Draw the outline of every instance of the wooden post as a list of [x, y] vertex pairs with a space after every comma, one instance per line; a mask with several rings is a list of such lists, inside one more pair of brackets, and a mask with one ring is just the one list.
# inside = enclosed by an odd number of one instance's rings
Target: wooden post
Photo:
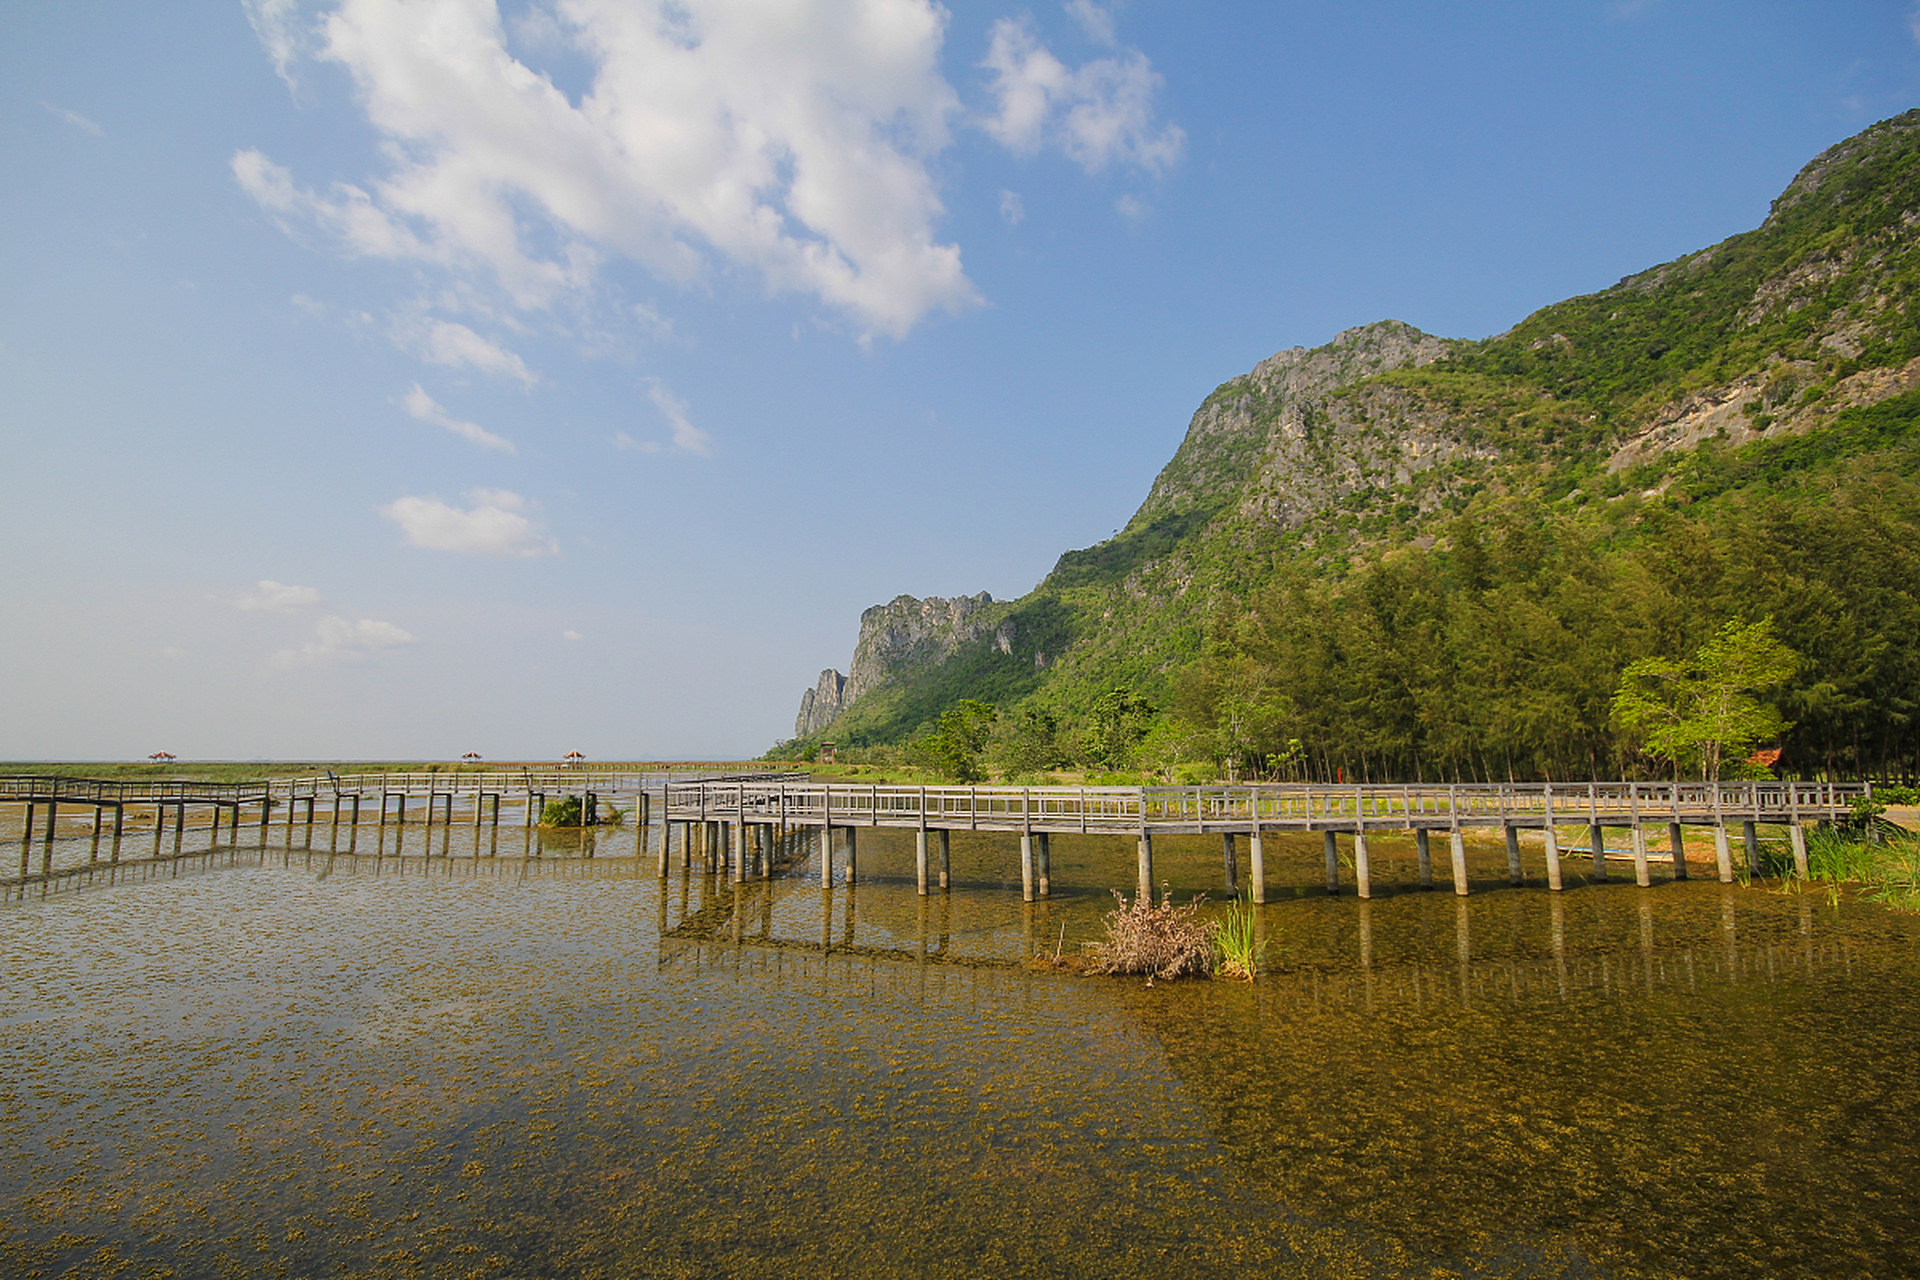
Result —
[[1035, 834], [1036, 842], [1038, 893], [1043, 900], [1051, 897], [1051, 882], [1050, 833], [1042, 831]]
[[1138, 837], [1137, 856], [1137, 902], [1145, 902], [1151, 904], [1153, 900], [1153, 856], [1151, 832], [1143, 827]]
[[1325, 871], [1327, 891], [1331, 894], [1338, 894], [1340, 886], [1339, 881], [1339, 868], [1337, 838], [1336, 832], [1330, 828], [1323, 830]]
[[1684, 830], [1678, 821], [1668, 823], [1668, 829], [1673, 866], [1674, 879], [1683, 880], [1690, 878], [1685, 855]]
[[1449, 831], [1451, 869], [1455, 894], [1459, 896], [1466, 896], [1469, 892], [1469, 887], [1463, 833], [1457, 825]]
[[925, 897], [929, 891], [929, 862], [928, 829], [923, 825], [915, 831], [916, 851], [916, 887], [918, 895]]
[[1365, 829], [1356, 817], [1356, 830], [1354, 836], [1354, 856], [1357, 892], [1362, 900], [1371, 898], [1370, 862]]
[[1563, 889], [1561, 864], [1552, 808], [1552, 783], [1547, 782], [1543, 791], [1544, 837], [1548, 881], [1550, 890], [1557, 892]]
[[1222, 835], [1224, 873], [1226, 890], [1229, 896], [1238, 896], [1238, 877], [1235, 833], [1227, 832]]
[[1798, 784], [1789, 783], [1790, 826], [1789, 833], [1797, 877], [1803, 882], [1809, 878], [1809, 868], [1804, 831], [1799, 820], [1798, 805]]
[[938, 880], [939, 886], [944, 890], [951, 888], [950, 867], [950, 831], [943, 827], [938, 831], [939, 851], [939, 863]]
[[1524, 883], [1524, 875], [1520, 851], [1517, 827], [1510, 821], [1504, 824], [1504, 832], [1510, 885], [1519, 886]]
[[1253, 901], [1257, 906], [1266, 902], [1265, 882], [1264, 853], [1262, 833], [1256, 812], [1255, 824], [1251, 835], [1250, 856], [1250, 870]]
[[846, 882], [850, 889], [855, 883], [857, 872], [857, 839], [856, 828], [849, 826], [844, 829], [846, 852]]
[[1430, 836], [1427, 828], [1421, 827], [1415, 830], [1417, 863], [1420, 886], [1424, 889], [1431, 889], [1433, 885], [1432, 869], [1430, 851]]
[[1031, 831], [1023, 830], [1020, 837], [1020, 860], [1023, 902], [1032, 902], [1035, 898], [1035, 873], [1033, 839]]

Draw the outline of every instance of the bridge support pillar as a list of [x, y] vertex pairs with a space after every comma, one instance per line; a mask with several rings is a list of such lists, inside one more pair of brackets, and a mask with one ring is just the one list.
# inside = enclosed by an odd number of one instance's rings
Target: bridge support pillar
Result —
[[1229, 896], [1238, 896], [1238, 877], [1236, 835], [1230, 831], [1222, 834], [1222, 851], [1225, 888]]
[[1326, 886], [1329, 894], [1338, 894], [1340, 887], [1337, 836], [1333, 830], [1328, 829], [1323, 832], [1323, 838]]
[[1743, 838], [1749, 873], [1758, 876], [1762, 869], [1760, 848], [1756, 821], [1748, 820], [1742, 822]]
[[1590, 825], [1590, 846], [1593, 877], [1597, 880], [1605, 880], [1607, 876], [1605, 860], [1604, 835], [1604, 827], [1597, 822]]
[[1508, 867], [1510, 885], [1519, 886], [1524, 883], [1524, 875], [1519, 844], [1518, 829], [1510, 823], [1504, 826], [1504, 833]]
[[919, 896], [927, 896], [929, 892], [929, 833], [925, 827], [920, 827], [915, 834], [916, 868], [916, 888]]
[[1728, 832], [1724, 824], [1716, 823], [1713, 830], [1716, 866], [1720, 883], [1732, 883], [1734, 877]]
[[946, 890], [951, 888], [950, 860], [950, 830], [943, 828], [938, 831], [939, 855], [938, 884], [941, 889]]
[[822, 888], [829, 888], [833, 882], [832, 868], [833, 858], [833, 828], [828, 824], [823, 824], [820, 830], [819, 853]]
[[1250, 837], [1250, 870], [1252, 897], [1255, 905], [1264, 904], [1266, 900], [1264, 854], [1264, 847], [1261, 829], [1257, 822]]
[[1468, 895], [1469, 887], [1463, 834], [1457, 826], [1449, 832], [1450, 861], [1453, 886], [1455, 894], [1463, 897]]
[[1563, 878], [1557, 832], [1550, 815], [1543, 829], [1548, 886], [1551, 891], [1558, 892], [1563, 889]]
[[748, 824], [743, 820], [738, 820], [731, 824], [731, 829], [728, 835], [730, 844], [734, 847], [730, 850], [732, 855], [731, 859], [732, 877], [735, 883], [743, 883], [748, 877]]
[[1796, 874], [1803, 882], [1809, 877], [1809, 867], [1804, 829], [1797, 821], [1789, 826], [1789, 834]]
[[1357, 894], [1362, 899], [1370, 899], [1371, 893], [1370, 858], [1364, 826], [1357, 825], [1354, 837], [1354, 858]]
[[1020, 838], [1020, 860], [1023, 902], [1032, 902], [1035, 898], [1035, 874], [1034, 839], [1031, 831], [1024, 831]]
[[1139, 835], [1137, 849], [1137, 902], [1143, 901], [1149, 904], [1153, 903], [1153, 854], [1151, 833], [1143, 829]]
[[1645, 832], [1644, 828], [1636, 823], [1632, 829], [1632, 844], [1636, 884], [1642, 888], [1650, 886], [1650, 875]]
[[1679, 822], [1672, 822], [1667, 825], [1673, 866], [1674, 879], [1683, 880], [1690, 878], [1685, 853], [1684, 830]]
[[1036, 840], [1038, 891], [1042, 899], [1050, 898], [1051, 888], [1050, 832], [1036, 832]]
[[849, 887], [854, 884], [857, 872], [857, 843], [856, 828], [848, 827], [843, 829], [845, 833], [846, 863], [846, 880]]
[[1433, 885], [1433, 878], [1430, 848], [1430, 835], [1427, 828], [1422, 827], [1415, 830], [1417, 863], [1420, 887], [1424, 889], [1431, 889]]

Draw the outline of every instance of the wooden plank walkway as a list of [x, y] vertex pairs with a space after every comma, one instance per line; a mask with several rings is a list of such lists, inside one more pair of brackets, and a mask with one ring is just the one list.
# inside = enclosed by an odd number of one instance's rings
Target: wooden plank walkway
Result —
[[[738, 882], [768, 874], [795, 858], [801, 833], [816, 836], [823, 883], [832, 883], [837, 859], [849, 880], [857, 874], [857, 831], [863, 827], [914, 830], [918, 891], [950, 885], [948, 850], [952, 831], [1004, 833], [1019, 839], [1023, 898], [1049, 897], [1052, 836], [1125, 836], [1137, 841], [1136, 889], [1152, 895], [1153, 839], [1170, 835], [1218, 835], [1228, 891], [1239, 890], [1239, 841], [1250, 846], [1249, 887], [1256, 902], [1265, 901], [1265, 838], [1281, 833], [1321, 833], [1328, 890], [1340, 891], [1340, 864], [1350, 861], [1359, 897], [1372, 896], [1368, 836], [1390, 831], [1413, 833], [1423, 887], [1433, 884], [1432, 835], [1444, 835], [1455, 893], [1467, 893], [1465, 833], [1503, 833], [1511, 883], [1523, 883], [1520, 832], [1539, 832], [1549, 888], [1563, 887], [1561, 828], [1584, 828], [1595, 874], [1605, 877], [1607, 829], [1629, 835], [1637, 884], [1650, 884], [1647, 831], [1664, 832], [1669, 856], [1683, 844], [1685, 827], [1711, 828], [1720, 880], [1734, 879], [1729, 827], [1738, 822], [1750, 867], [1758, 866], [1758, 826], [1785, 827], [1800, 872], [1805, 873], [1804, 825], [1837, 820], [1871, 785], [1816, 782], [1604, 782], [1569, 784], [1340, 785], [1294, 784], [1176, 787], [921, 786], [820, 782], [803, 773], [732, 767], [698, 772], [526, 768], [454, 773], [357, 773], [222, 783], [174, 780], [114, 781], [26, 776], [0, 777], [0, 800], [24, 805], [20, 881], [27, 880], [36, 809], [44, 809], [42, 872], [49, 873], [59, 806], [91, 807], [96, 848], [110, 812], [116, 863], [127, 806], [152, 806], [156, 846], [169, 817], [177, 838], [191, 806], [209, 809], [216, 841], [224, 813], [233, 839], [245, 809], [257, 806], [263, 833], [279, 811], [286, 825], [406, 823], [409, 802], [422, 801], [424, 824], [453, 824], [457, 804], [475, 827], [499, 824], [503, 800], [520, 809], [521, 825], [532, 828], [549, 797], [579, 796], [590, 823], [599, 802], [627, 802], [637, 820], [636, 852], [647, 848], [649, 827], [659, 823], [659, 872], [665, 876], [677, 834], [683, 866], [697, 855]], [[1688, 874], [1684, 856], [1672, 858], [1676, 878]]]

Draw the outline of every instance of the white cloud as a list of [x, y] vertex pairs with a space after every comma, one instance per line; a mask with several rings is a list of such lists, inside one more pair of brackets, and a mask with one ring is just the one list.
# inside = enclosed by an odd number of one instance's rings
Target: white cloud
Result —
[[69, 124], [97, 137], [105, 137], [105, 131], [101, 126], [77, 112], [42, 101], [39, 104], [50, 113]]
[[1090, 174], [1114, 164], [1132, 165], [1159, 175], [1179, 161], [1186, 137], [1179, 126], [1155, 122], [1153, 99], [1162, 81], [1143, 54], [1129, 49], [1071, 70], [1040, 42], [1030, 19], [1002, 18], [991, 27], [988, 55], [981, 65], [992, 73], [997, 112], [981, 122], [990, 135], [1018, 154], [1032, 155], [1049, 146], [1060, 150]]
[[515, 378], [529, 387], [539, 379], [518, 355], [496, 344], [465, 325], [424, 316], [409, 316], [396, 321], [390, 332], [395, 343], [432, 363], [452, 367], [469, 367], [486, 373]]
[[561, 633], [561, 639], [569, 641], [581, 641], [585, 638], [582, 633], [568, 628]]
[[408, 413], [414, 418], [440, 427], [482, 448], [514, 454], [516, 450], [512, 442], [468, 421], [453, 418], [416, 383], [404, 397], [402, 402]]
[[364, 661], [374, 653], [415, 643], [417, 638], [390, 622], [363, 619], [354, 621], [331, 615], [317, 621], [315, 638], [298, 647], [278, 651], [271, 657], [270, 664], [278, 669], [346, 662]]
[[[693, 281], [716, 260], [755, 271], [774, 292], [809, 294], [875, 332], [901, 336], [932, 311], [961, 309], [979, 301], [954, 245], [939, 242], [933, 228], [944, 212], [929, 162], [946, 144], [959, 100], [938, 69], [947, 11], [931, 0], [607, 0], [553, 0], [550, 21], [515, 24], [528, 55], [551, 50], [591, 69], [585, 89], [571, 97], [517, 54], [493, 0], [343, 0], [320, 22], [320, 54], [348, 71], [367, 119], [388, 142], [389, 171], [360, 185], [337, 183], [323, 192], [297, 186], [287, 171], [253, 150], [234, 156], [235, 179], [291, 232], [314, 227], [348, 251], [489, 274], [522, 308], [544, 307], [564, 292], [588, 289], [605, 255], [628, 257], [670, 281]], [[254, 0], [277, 13], [279, 0]]]
[[251, 26], [279, 76], [290, 89], [296, 87], [291, 67], [303, 51], [305, 35], [298, 22], [298, 0], [241, 0]]
[[1915, 10], [1908, 16], [1908, 31], [1916, 43], [1920, 45], [1920, 5], [1916, 5]]
[[647, 453], [660, 453], [663, 447], [658, 441], [649, 440], [645, 441], [637, 440], [624, 431], [616, 431], [609, 442], [617, 449]]
[[1112, 12], [1089, 0], [1069, 0], [1064, 7], [1069, 15], [1076, 21], [1091, 40], [1098, 44], [1111, 47], [1117, 43], [1115, 24]]
[[649, 397], [667, 419], [671, 429], [671, 441], [676, 447], [704, 456], [711, 454], [711, 439], [708, 434], [692, 424], [687, 417], [688, 405], [676, 396], [657, 378], [647, 378], [646, 382]]
[[1003, 190], [1000, 194], [1000, 214], [1011, 225], [1017, 225], [1024, 220], [1025, 214], [1023, 201], [1019, 194], [1011, 190]]
[[243, 594], [233, 602], [240, 610], [255, 610], [278, 613], [293, 613], [320, 603], [323, 597], [315, 588], [283, 584], [272, 580], [259, 580], [254, 591]]
[[471, 505], [463, 511], [436, 498], [405, 496], [379, 510], [381, 515], [399, 525], [409, 544], [431, 549], [510, 558], [530, 558], [558, 554], [559, 544], [525, 513], [534, 507], [518, 494], [502, 490], [474, 489], [464, 496]]

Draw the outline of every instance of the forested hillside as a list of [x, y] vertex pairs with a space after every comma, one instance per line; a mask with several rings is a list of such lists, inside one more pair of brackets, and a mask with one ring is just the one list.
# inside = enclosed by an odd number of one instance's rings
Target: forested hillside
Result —
[[1384, 778], [1570, 777], [1686, 768], [1615, 714], [1615, 698], [1632, 663], [1686, 660], [1730, 623], [1762, 624], [1798, 658], [1790, 677], [1754, 692], [1791, 725], [1775, 734], [1786, 771], [1913, 775], [1920, 748], [1920, 188], [1920, 112], [1909, 112], [1833, 147], [1802, 170], [1760, 228], [1528, 317], [1507, 333], [1477, 343], [1437, 339], [1394, 321], [1356, 329], [1313, 351], [1284, 351], [1208, 396], [1138, 513], [1112, 541], [1066, 555], [1028, 597], [984, 604], [929, 662], [898, 667], [781, 754], [802, 754], [824, 737], [849, 748], [939, 760], [960, 720], [974, 722], [975, 768], [1022, 775], [1070, 764], [1164, 776], [1279, 774]]

